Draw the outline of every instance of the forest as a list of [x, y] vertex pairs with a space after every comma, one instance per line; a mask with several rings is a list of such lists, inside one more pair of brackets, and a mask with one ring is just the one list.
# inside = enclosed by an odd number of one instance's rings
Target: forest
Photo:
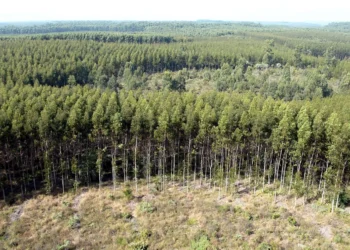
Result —
[[306, 200], [318, 197], [332, 205], [332, 210], [349, 203], [350, 105], [348, 94], [350, 87], [350, 42], [347, 23], [334, 23], [321, 28], [298, 28], [278, 26], [266, 26], [256, 23], [205, 22], [60, 22], [29, 26], [0, 26], [0, 155], [2, 199], [11, 201], [16, 194], [24, 195], [33, 191], [44, 189], [46, 193], [59, 192], [112, 180], [115, 187], [119, 181], [132, 181], [137, 191], [138, 181], [157, 182], [161, 190], [170, 182], [179, 182], [188, 187], [191, 180], [219, 187], [224, 192], [232, 190], [236, 181], [241, 179], [248, 180], [249, 186], [255, 190], [273, 183], [276, 188], [285, 188]]
[[196, 21], [141, 22], [133, 21], [68, 21], [20, 23], [0, 23], [0, 249], [93, 249], [185, 249], [200, 250], [223, 249], [348, 249], [350, 239], [350, 22], [332, 23], [324, 26], [282, 23], [272, 24], [200, 20]]
[[38, 85], [18, 85], [11, 87], [2, 85], [1, 90], [1, 153], [3, 199], [8, 190], [25, 192], [29, 189], [44, 186], [47, 194], [58, 188], [63, 191], [68, 188], [98, 182], [100, 186], [108, 174], [116, 186], [116, 179], [133, 180], [136, 186], [139, 178], [145, 178], [148, 182], [156, 175], [162, 188], [169, 181], [181, 181], [185, 183], [197, 177], [201, 183], [214, 183], [227, 191], [237, 179], [248, 178], [252, 187], [259, 188], [267, 184], [278, 182], [280, 186], [292, 189], [306, 199], [311, 196], [320, 195], [326, 200], [339, 206], [339, 197], [349, 182], [350, 103], [346, 94], [322, 100], [285, 102], [248, 93], [220, 92], [211, 91], [198, 95], [193, 93], [124, 91], [118, 92], [85, 86], [68, 86], [61, 88]]

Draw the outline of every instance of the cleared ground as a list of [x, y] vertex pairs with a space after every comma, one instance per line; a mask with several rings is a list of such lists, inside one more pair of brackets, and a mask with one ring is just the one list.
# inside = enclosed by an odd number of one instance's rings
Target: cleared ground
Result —
[[51, 196], [41, 195], [12, 206], [2, 205], [0, 212], [0, 249], [349, 249], [350, 241], [350, 215], [347, 210], [340, 209], [335, 213], [331, 214], [328, 206], [316, 202], [303, 205], [301, 199], [297, 199], [282, 192], [276, 194], [267, 188], [253, 192], [241, 185], [236, 186], [235, 192], [228, 193], [195, 184], [188, 190], [180, 185], [168, 183], [164, 192], [158, 192], [156, 186], [148, 188], [144, 185], [139, 186], [138, 192], [124, 185], [118, 186], [115, 192], [111, 186], [106, 186], [100, 189], [94, 188], [83, 188], [76, 193], [72, 192], [62, 195]]

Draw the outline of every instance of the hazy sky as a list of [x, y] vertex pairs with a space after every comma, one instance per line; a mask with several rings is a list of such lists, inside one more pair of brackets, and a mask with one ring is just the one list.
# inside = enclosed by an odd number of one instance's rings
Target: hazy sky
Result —
[[320, 21], [324, 22], [333, 21], [350, 21], [350, 0], [317, 0], [225, 0], [203, 0], [199, 1], [183, 0], [168, 1], [162, 0], [100, 0], [96, 1], [88, 0], [61, 0], [57, 1], [41, 0], [2, 0], [0, 6], [0, 22], [13, 21], [56, 20], [187, 20], [208, 19], [223, 20], [246, 21], [295, 21], [299, 22], [312, 21]]

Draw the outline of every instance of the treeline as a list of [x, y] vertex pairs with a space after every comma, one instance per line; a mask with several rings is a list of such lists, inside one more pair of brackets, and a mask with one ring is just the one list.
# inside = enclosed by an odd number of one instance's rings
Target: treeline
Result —
[[324, 57], [315, 57], [304, 54], [301, 49], [292, 50], [269, 42], [235, 38], [230, 39], [224, 38], [213, 39], [205, 39], [188, 43], [148, 44], [102, 43], [92, 41], [50, 40], [46, 41], [38, 40], [22, 40], [0, 41], [0, 62], [0, 80], [3, 82], [11, 80], [15, 82], [21, 81], [26, 84], [33, 84], [37, 80], [43, 84], [59, 86], [67, 84], [70, 75], [74, 76], [78, 84], [82, 84], [108, 81], [111, 76], [122, 76], [127, 64], [131, 64], [133, 70], [149, 74], [166, 70], [177, 71], [184, 68], [201, 70], [205, 68], [212, 69], [218, 69], [226, 62], [232, 67], [242, 66], [244, 70], [250, 65], [254, 66], [263, 63], [268, 66], [283, 65], [289, 64], [298, 68], [316, 67], [327, 68], [327, 78], [334, 77], [339, 78], [343, 77], [344, 72], [349, 72], [350, 65], [348, 60], [339, 61], [334, 56], [333, 50], [328, 50]]
[[63, 22], [52, 22], [39, 25], [11, 25], [0, 27], [0, 34], [34, 34], [45, 33], [68, 32], [72, 32], [95, 31], [103, 31], [126, 32], [141, 32], [145, 30], [145, 26], [146, 22], [142, 22], [138, 23], [137, 22], [97, 21], [80, 21], [68, 22], [61, 21]]
[[263, 25], [250, 22], [215, 22], [207, 21], [209, 22], [179, 21], [160, 22], [158, 21], [150, 22], [144, 21], [135, 22], [129, 21], [61, 21], [59, 22], [52, 22], [39, 25], [9, 25], [0, 27], [0, 34], [34, 34], [45, 33], [68, 32], [98, 31], [119, 32], [147, 32], [178, 33], [178, 32], [191, 34], [192, 30], [196, 32], [193, 35], [201, 33], [204, 34], [215, 34], [215, 30], [232, 30], [236, 28], [247, 29], [261, 29]]
[[115, 186], [118, 179], [134, 182], [136, 190], [139, 178], [146, 178], [148, 185], [153, 180], [161, 191], [169, 182], [180, 181], [189, 188], [189, 182], [196, 179], [199, 183], [218, 186], [223, 193], [233, 189], [235, 181], [245, 178], [253, 190], [273, 183], [275, 188], [283, 187], [305, 199], [318, 197], [336, 207], [342, 204], [345, 190], [349, 186], [350, 132], [350, 104], [348, 96], [336, 96], [331, 98], [302, 101], [285, 102], [248, 94], [238, 94], [234, 92], [209, 92], [199, 95], [193, 93], [124, 91], [118, 92], [82, 86], [60, 88], [38, 85], [18, 85], [0, 85], [0, 174], [3, 199], [7, 199], [9, 195], [20, 192], [25, 193], [44, 186], [47, 192], [62, 191], [97, 182], [101, 185], [107, 179], [112, 179]]
[[106, 32], [100, 33], [96, 33], [90, 32], [92, 33], [65, 33], [49, 34], [26, 36], [6, 36], [0, 37], [0, 40], [14, 40], [18, 39], [41, 40], [76, 40], [80, 41], [84, 40], [100, 42], [121, 43], [132, 43], [139, 44], [148, 43], [150, 44], [159, 43], [187, 42], [192, 40], [191, 39], [183, 38], [179, 38], [175, 39], [174, 37], [169, 36], [155, 35], [129, 34], [107, 33]]
[[251, 37], [260, 40], [273, 39], [276, 43], [287, 47], [293, 49], [300, 47], [303, 53], [303, 54], [315, 56], [315, 57], [324, 56], [327, 51], [331, 48], [333, 53], [334, 57], [340, 60], [347, 59], [350, 57], [350, 34], [338, 32], [331, 32], [326, 29], [318, 29], [286, 29], [276, 30], [257, 32], [243, 32], [239, 33], [240, 36], [245, 37]]
[[350, 22], [332, 22], [325, 26], [325, 28], [337, 30], [345, 32], [350, 32]]

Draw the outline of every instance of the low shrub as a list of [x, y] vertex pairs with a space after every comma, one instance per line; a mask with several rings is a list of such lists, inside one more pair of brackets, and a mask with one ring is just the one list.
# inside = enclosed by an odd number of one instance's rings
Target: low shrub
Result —
[[57, 245], [57, 250], [67, 250], [74, 249], [74, 247], [72, 246], [70, 241], [68, 240], [67, 240], [61, 245]]
[[132, 190], [128, 187], [127, 186], [123, 192], [124, 196], [127, 200], [132, 200], [134, 198], [132, 192]]
[[289, 216], [288, 219], [289, 224], [293, 226], [298, 226], [298, 224], [295, 218], [291, 216]]
[[343, 242], [343, 239], [341, 235], [338, 234], [334, 236], [333, 240], [335, 243], [339, 243], [338, 244]]
[[195, 219], [191, 218], [190, 217], [187, 221], [187, 225], [192, 226], [197, 224], [197, 221]]
[[229, 212], [231, 209], [232, 208], [228, 205], [219, 205], [217, 208], [219, 212], [226, 213], [224, 212]]
[[207, 250], [210, 246], [210, 242], [207, 236], [206, 235], [202, 235], [201, 237], [191, 242], [191, 250]]
[[126, 239], [122, 237], [118, 237], [116, 241], [117, 245], [123, 247], [127, 245], [128, 244], [127, 239]]
[[346, 206], [350, 205], [350, 190], [346, 190], [342, 192], [339, 195], [339, 205], [341, 208], [345, 208]]
[[153, 207], [151, 203], [147, 202], [141, 202], [139, 206], [140, 211], [146, 213], [153, 213], [156, 209], [157, 208]]
[[125, 212], [126, 213], [121, 213], [121, 217], [124, 219], [132, 219], [133, 217], [131, 213]]
[[260, 250], [272, 250], [273, 249], [271, 245], [267, 243], [264, 242], [260, 244], [257, 249]]
[[272, 219], [276, 219], [280, 218], [280, 214], [278, 213], [273, 213], [272, 215]]
[[149, 246], [149, 240], [148, 240], [152, 233], [148, 230], [142, 230], [142, 231], [138, 233], [134, 239], [129, 245], [130, 248], [134, 250], [147, 250]]
[[72, 229], [77, 228], [81, 227], [80, 226], [80, 220], [77, 214], [73, 214], [75, 215], [73, 216], [69, 219], [69, 225]]

